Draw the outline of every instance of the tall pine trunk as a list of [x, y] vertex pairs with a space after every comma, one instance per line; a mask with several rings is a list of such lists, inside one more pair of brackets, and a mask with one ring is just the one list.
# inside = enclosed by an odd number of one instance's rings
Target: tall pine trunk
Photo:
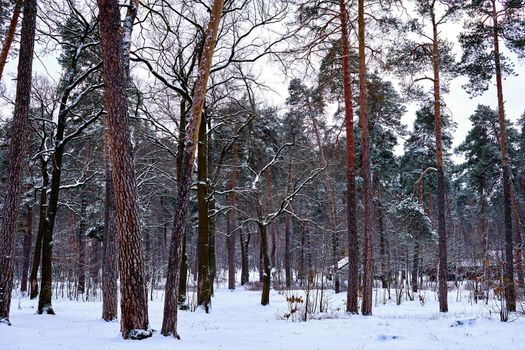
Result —
[[358, 29], [359, 51], [359, 110], [361, 134], [362, 162], [361, 171], [364, 182], [364, 260], [363, 283], [363, 295], [361, 311], [363, 315], [372, 315], [372, 295], [374, 271], [373, 252], [372, 208], [372, 185], [370, 160], [369, 141], [368, 111], [367, 100], [366, 73], [365, 50], [365, 30], [364, 7], [364, 0], [358, 0]]
[[[116, 216], [115, 195], [112, 179], [111, 148], [110, 148], [108, 120], [104, 117], [103, 121], [104, 135], [104, 162], [105, 184], [104, 215], [104, 235], [102, 245], [102, 297], [103, 301], [102, 310], [102, 319], [108, 322], [118, 319], [118, 287], [119, 239], [117, 228]], [[129, 52], [131, 44], [131, 36], [133, 28], [133, 23], [137, 13], [137, 8], [132, 0], [131, 0], [126, 15], [124, 22], [124, 35], [130, 40], [124, 40], [121, 51], [126, 83], [129, 79]]]
[[439, 67], [438, 32], [436, 19], [434, 11], [432, 14], [433, 35], [432, 46], [433, 77], [434, 93], [434, 115], [436, 150], [436, 165], [438, 176], [438, 191], [437, 195], [438, 207], [438, 218], [439, 260], [438, 291], [439, 307], [441, 312], [448, 312], [448, 301], [447, 272], [447, 241], [445, 215], [445, 184], [443, 164], [442, 118], [441, 117], [441, 101]]
[[358, 273], [358, 268], [359, 262], [356, 208], [357, 208], [356, 195], [355, 172], [355, 155], [353, 110], [352, 101], [353, 97], [351, 81], [351, 75], [350, 54], [348, 26], [346, 3], [344, 0], [339, 0], [339, 17], [341, 24], [342, 57], [343, 73], [343, 83], [345, 114], [346, 152], [347, 208], [347, 220], [348, 242], [349, 261], [348, 266], [348, 285], [346, 307], [346, 311], [354, 314], [358, 314], [358, 290], [359, 286]]
[[121, 32], [120, 13], [118, 1], [114, 0], [98, 0], [99, 9], [101, 44], [102, 48], [104, 88], [107, 125], [105, 140], [109, 140], [112, 168], [112, 178], [115, 194], [116, 219], [119, 238], [119, 257], [121, 308], [121, 333], [124, 338], [141, 339], [152, 335], [149, 325], [148, 316], [146, 283], [143, 254], [139, 223], [138, 211], [137, 186], [134, 172], [133, 153], [130, 135], [128, 112], [128, 104], [126, 90], [126, 73], [122, 55], [123, 40]]
[[17, 79], [15, 106], [12, 124], [10, 131], [10, 143], [8, 152], [7, 185], [5, 191], [2, 226], [0, 228], [0, 262], [0, 322], [10, 324], [9, 315], [13, 283], [13, 273], [16, 227], [21, 197], [21, 180], [23, 172], [23, 159], [25, 154], [29, 115], [32, 75], [32, 67], [37, 9], [36, 0], [26, 0], [24, 8], [24, 14], [22, 24], [21, 40]]
[[507, 146], [507, 141], [505, 115], [502, 80], [501, 59], [499, 44], [499, 27], [496, 1], [492, 1], [493, 9], [493, 34], [494, 56], [495, 69], [498, 106], [499, 126], [500, 129], [499, 138], [503, 186], [503, 214], [505, 233], [505, 274], [504, 283], [506, 303], [508, 311], [516, 312], [516, 295], [514, 279], [514, 265], [512, 221], [511, 184], [511, 178], [510, 161]]

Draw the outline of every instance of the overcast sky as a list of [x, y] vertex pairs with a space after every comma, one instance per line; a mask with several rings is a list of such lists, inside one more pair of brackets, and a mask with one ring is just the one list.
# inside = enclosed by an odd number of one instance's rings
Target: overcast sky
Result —
[[[468, 131], [472, 126], [468, 117], [473, 113], [478, 104], [484, 104], [496, 109], [497, 103], [494, 80], [491, 84], [490, 89], [481, 96], [471, 99], [461, 86], [468, 80], [463, 77], [452, 80], [450, 87], [450, 92], [443, 97], [457, 127], [453, 135], [453, 147], [458, 146], [464, 139]], [[503, 88], [507, 118], [514, 122], [525, 112], [525, 75], [521, 75], [506, 77]], [[288, 81], [276, 67], [269, 64], [264, 64], [258, 67], [261, 71], [261, 76], [273, 90], [273, 92], [265, 92], [264, 95], [270, 105], [280, 106], [284, 105], [287, 95]], [[55, 60], [59, 53], [53, 53], [47, 57], [36, 56], [34, 62], [34, 72], [41, 75], [45, 75], [56, 82], [60, 79], [60, 68]], [[11, 59], [7, 65], [3, 83], [8, 89], [10, 95], [14, 95], [14, 82], [10, 80], [16, 76], [17, 59]], [[442, 35], [454, 42], [461, 29], [460, 24], [447, 24], [442, 29]], [[407, 111], [402, 120], [411, 130], [418, 105], [408, 105]], [[520, 61], [512, 54], [506, 53], [513, 58], [516, 73], [524, 72], [524, 60]], [[11, 112], [5, 105], [1, 110], [3, 118], [10, 117]], [[456, 44], [454, 48], [454, 52], [458, 58], [461, 48]], [[460, 161], [459, 157], [455, 156], [453, 160]], [[398, 151], [403, 150], [400, 145]]]

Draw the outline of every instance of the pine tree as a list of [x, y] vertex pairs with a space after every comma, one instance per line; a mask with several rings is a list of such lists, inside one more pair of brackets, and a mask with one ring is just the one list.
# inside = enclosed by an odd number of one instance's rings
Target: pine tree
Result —
[[133, 160], [132, 146], [130, 136], [128, 116], [128, 104], [126, 90], [126, 73], [122, 55], [123, 39], [121, 33], [121, 22], [118, 1], [110, 0], [99, 0], [100, 31], [104, 72], [104, 80], [105, 106], [107, 110], [107, 124], [105, 140], [109, 141], [112, 166], [112, 177], [115, 194], [115, 198], [117, 229], [119, 237], [119, 258], [121, 305], [121, 332], [124, 339], [141, 339], [152, 336], [152, 332], [149, 328], [145, 271], [138, 215], [138, 207]]
[[0, 323], [10, 324], [9, 315], [13, 282], [13, 268], [16, 225], [21, 197], [21, 180], [23, 169], [23, 160], [25, 153], [29, 116], [30, 98], [32, 78], [32, 65], [34, 48], [37, 8], [36, 0], [26, 0], [24, 7], [20, 52], [18, 68], [15, 107], [10, 134], [10, 144], [8, 156], [9, 162], [7, 173], [7, 186], [3, 208], [3, 219], [0, 232]]
[[469, 19], [465, 24], [466, 30], [460, 36], [460, 42], [463, 49], [460, 72], [469, 77], [469, 82], [466, 86], [468, 92], [474, 95], [486, 90], [491, 79], [495, 76], [498, 103], [499, 135], [499, 140], [502, 176], [503, 182], [503, 214], [505, 229], [506, 244], [505, 253], [505, 290], [506, 306], [509, 311], [516, 311], [516, 294], [514, 280], [514, 262], [512, 224], [512, 185], [505, 116], [503, 89], [503, 75], [512, 73], [512, 68], [505, 58], [500, 47], [500, 42], [504, 42], [520, 53], [524, 52], [522, 29], [525, 22], [515, 13], [525, 8], [525, 4], [521, 1], [480, 0], [469, 3], [466, 7]]

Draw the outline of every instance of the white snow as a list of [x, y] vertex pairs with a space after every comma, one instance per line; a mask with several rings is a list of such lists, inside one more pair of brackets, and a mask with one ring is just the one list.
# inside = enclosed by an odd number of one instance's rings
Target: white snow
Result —
[[[179, 332], [181, 340], [164, 337], [157, 332], [152, 338], [140, 341], [122, 340], [118, 322], [107, 323], [101, 320], [101, 302], [77, 302], [65, 300], [52, 300], [56, 315], [35, 315], [37, 301], [13, 298], [11, 317], [12, 326], [0, 325], [0, 350], [30, 349], [71, 349], [75, 350], [92, 349], [180, 349], [186, 350], [241, 349], [258, 350], [299, 349], [304, 350], [315, 349], [344, 350], [385, 349], [423, 349], [427, 350], [464, 349], [525, 349], [525, 318], [514, 317], [512, 322], [500, 323], [498, 314], [482, 303], [471, 304], [465, 294], [460, 302], [456, 302], [456, 291], [449, 294], [449, 314], [439, 313], [435, 293], [426, 292], [426, 303], [422, 306], [419, 301], [404, 301], [400, 307], [393, 302], [374, 306], [374, 316], [350, 316], [344, 313], [345, 292], [335, 295], [329, 292], [330, 311], [323, 319], [304, 322], [294, 322], [281, 319], [288, 309], [284, 296], [273, 290], [271, 296], [271, 306], [259, 306], [260, 291], [248, 291], [239, 286], [236, 291], [231, 292], [225, 289], [218, 289], [213, 300], [211, 314], [179, 311]], [[149, 303], [150, 326], [158, 331], [161, 327], [163, 302], [159, 299]], [[383, 296], [381, 291], [374, 296]]]

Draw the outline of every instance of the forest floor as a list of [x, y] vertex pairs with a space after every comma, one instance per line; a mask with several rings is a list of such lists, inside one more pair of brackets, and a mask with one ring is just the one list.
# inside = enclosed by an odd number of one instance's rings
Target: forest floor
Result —
[[[372, 316], [346, 315], [344, 311], [345, 293], [336, 294], [328, 293], [328, 313], [318, 314], [318, 319], [301, 322], [283, 319], [289, 308], [286, 296], [276, 291], [271, 293], [271, 305], [264, 307], [259, 305], [260, 293], [239, 287], [236, 291], [229, 291], [223, 288], [216, 290], [211, 313], [180, 311], [179, 323], [180, 341], [161, 336], [157, 331], [152, 338], [140, 341], [125, 341], [120, 336], [118, 322], [107, 323], [101, 320], [101, 302], [53, 301], [56, 315], [35, 315], [37, 302], [24, 298], [13, 298], [11, 317], [12, 327], [0, 325], [0, 350], [29, 349], [71, 349], [75, 350], [92, 349], [102, 350], [111, 349], [154, 349], [209, 350], [219, 349], [232, 350], [325, 349], [329, 350], [344, 349], [401, 349], [405, 350], [418, 349], [477, 349], [525, 349], [525, 316], [511, 315], [511, 322], [500, 323], [497, 307], [469, 301], [468, 292], [459, 293], [460, 302], [456, 291], [449, 294], [449, 313], [440, 313], [434, 292], [426, 292], [423, 306], [416, 296], [416, 301], [405, 301], [399, 306], [392, 301], [375, 305]], [[149, 303], [149, 315], [152, 328], [159, 330], [162, 320], [163, 301], [159, 298]], [[382, 301], [382, 291], [374, 296]]]

